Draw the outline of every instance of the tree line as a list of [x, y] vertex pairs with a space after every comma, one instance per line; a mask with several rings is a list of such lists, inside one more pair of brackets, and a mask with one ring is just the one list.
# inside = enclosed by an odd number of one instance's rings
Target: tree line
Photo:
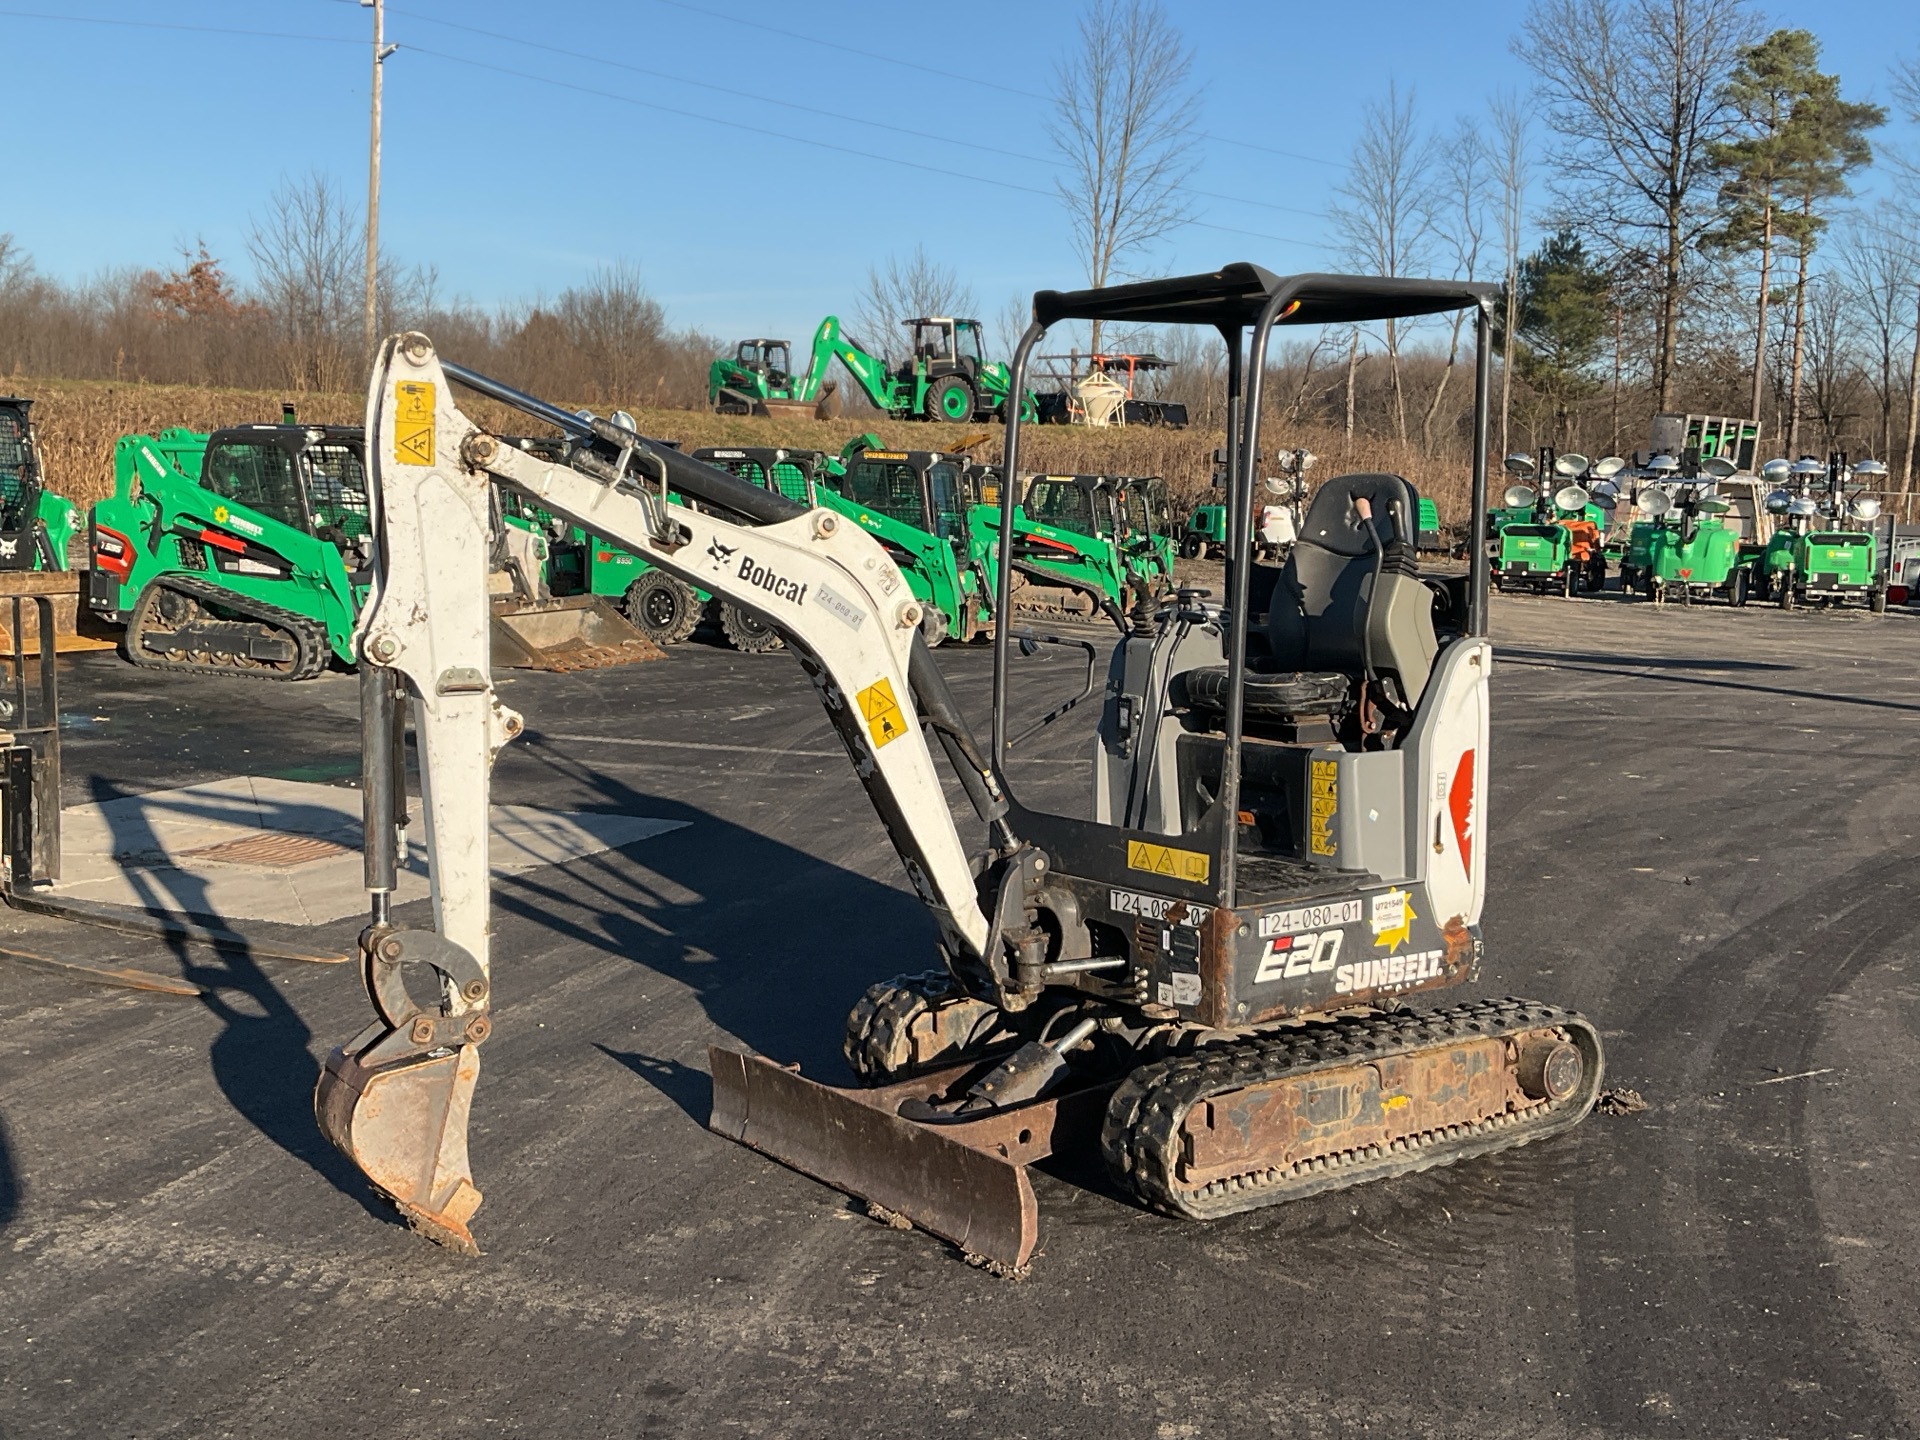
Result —
[[[1881, 139], [1891, 115], [1824, 68], [1818, 38], [1803, 29], [1765, 31], [1748, 0], [1535, 0], [1511, 46], [1533, 79], [1524, 90], [1491, 96], [1480, 113], [1429, 119], [1414, 88], [1393, 80], [1367, 105], [1330, 216], [1336, 267], [1385, 276], [1436, 276], [1497, 282], [1497, 443], [1507, 451], [1550, 443], [1598, 454], [1636, 449], [1653, 413], [1676, 410], [1759, 417], [1775, 453], [1850, 452], [1887, 459], [1912, 491], [1920, 394], [1920, 159]], [[167, 270], [123, 270], [73, 285], [54, 282], [0, 235], [0, 371], [322, 391], [355, 390], [366, 365], [360, 316], [361, 216], [329, 179], [284, 180], [250, 221], [245, 285], [200, 245]], [[1165, 239], [1202, 218], [1193, 53], [1159, 0], [1084, 0], [1078, 31], [1056, 66], [1051, 142], [1069, 237], [1094, 287], [1155, 273]], [[466, 361], [534, 391], [591, 404], [698, 406], [718, 339], [672, 324], [629, 261], [614, 261], [555, 297], [488, 308], [442, 297], [433, 270], [380, 258], [381, 331], [417, 325]], [[1381, 439], [1428, 458], [1463, 454], [1471, 414], [1471, 325], [1457, 317], [1276, 339], [1266, 391], [1275, 418], [1362, 446]], [[978, 299], [956, 270], [921, 249], [875, 262], [852, 316], [867, 344], [893, 353], [908, 315], [978, 313]], [[1154, 351], [1178, 363], [1157, 385], [1206, 424], [1219, 422], [1224, 379], [1215, 341], [1193, 333], [1061, 336], [1058, 345]], [[1920, 125], [1920, 57], [1889, 75], [1893, 116]], [[1010, 296], [988, 320], [1004, 352], [1026, 325], [1026, 297]], [[1892, 172], [1885, 197], [1870, 207], [1854, 199], [1856, 177], [1875, 163]], [[1547, 204], [1529, 212], [1543, 176]]]
[[[363, 216], [327, 176], [282, 180], [249, 224], [245, 247], [253, 279], [237, 284], [224, 261], [196, 242], [171, 269], [125, 268], [70, 285], [42, 275], [9, 234], [0, 234], [0, 373], [313, 392], [354, 392], [364, 385], [367, 361], [363, 331]], [[534, 391], [589, 404], [682, 407], [704, 404], [706, 369], [719, 341], [672, 325], [631, 261], [613, 260], [554, 297], [488, 308], [442, 297], [432, 268], [402, 265], [382, 254], [379, 272], [379, 333], [421, 328], [463, 362]]]

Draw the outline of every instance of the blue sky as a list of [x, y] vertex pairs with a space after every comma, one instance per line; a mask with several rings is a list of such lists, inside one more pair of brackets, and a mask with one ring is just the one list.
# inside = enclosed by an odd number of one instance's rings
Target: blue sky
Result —
[[[921, 6], [865, 0], [545, 0], [391, 0], [387, 36], [403, 48], [388, 64], [382, 237], [399, 260], [437, 265], [443, 293], [489, 303], [555, 293], [615, 257], [635, 261], [673, 320], [725, 337], [808, 333], [823, 312], [854, 309], [869, 264], [919, 244], [964, 274], [990, 317], [1013, 295], [1081, 281], [1048, 163], [1044, 129], [1053, 64], [1071, 45], [1077, 6], [1060, 0]], [[357, 198], [365, 193], [369, 15], [354, 0], [23, 0], [0, 8], [0, 43], [16, 140], [26, 140], [0, 219], [46, 273], [73, 280], [110, 266], [164, 264], [197, 234], [244, 276], [246, 225], [281, 175], [325, 171]], [[1168, 7], [1195, 50], [1204, 131], [1192, 186], [1236, 199], [1197, 199], [1201, 220], [1140, 264], [1162, 274], [1249, 258], [1277, 270], [1326, 268], [1336, 257], [1327, 212], [1366, 105], [1394, 78], [1415, 88], [1421, 117], [1436, 128], [1529, 80], [1508, 50], [1524, 1], [1316, 4], [1173, 0]], [[1920, 50], [1920, 13], [1909, 0], [1797, 1], [1765, 7], [1769, 23], [1813, 28], [1851, 96], [1886, 100], [1890, 59]], [[776, 100], [905, 128], [917, 136], [781, 107]], [[78, 23], [76, 16], [206, 29]], [[724, 127], [699, 116], [726, 117], [766, 134]]]

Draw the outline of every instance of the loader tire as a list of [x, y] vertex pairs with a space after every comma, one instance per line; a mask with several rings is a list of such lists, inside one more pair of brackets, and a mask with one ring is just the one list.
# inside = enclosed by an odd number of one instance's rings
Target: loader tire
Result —
[[842, 1054], [863, 1086], [877, 1087], [964, 1062], [1015, 1036], [1007, 1030], [1001, 1010], [989, 1003], [965, 995], [945, 969], [905, 975], [870, 987], [849, 1014]]
[[973, 386], [961, 375], [948, 375], [935, 380], [929, 388], [926, 399], [926, 417], [931, 420], [961, 423], [971, 421], [978, 406]]
[[660, 570], [648, 570], [628, 587], [619, 606], [626, 618], [656, 643], [663, 646], [684, 641], [698, 625], [702, 608], [693, 593], [684, 583]]
[[721, 628], [726, 639], [735, 649], [747, 653], [770, 653], [784, 648], [784, 640], [775, 628], [759, 617], [729, 602], [723, 602], [721, 609]]

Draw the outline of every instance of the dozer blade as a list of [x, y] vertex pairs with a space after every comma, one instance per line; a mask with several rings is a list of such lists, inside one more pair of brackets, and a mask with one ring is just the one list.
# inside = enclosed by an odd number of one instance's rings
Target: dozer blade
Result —
[[495, 601], [491, 622], [492, 664], [497, 668], [519, 668], [563, 672], [662, 659], [666, 654], [603, 598], [595, 596], [571, 596], [538, 603], [515, 600]]
[[709, 1047], [713, 1089], [711, 1129], [950, 1241], [968, 1255], [1016, 1272], [1027, 1267], [1039, 1238], [1037, 1205], [1026, 1166], [1074, 1143], [1092, 1141], [1110, 1086], [1076, 1092], [956, 1124], [927, 1124], [903, 1119], [897, 1112], [903, 1101], [938, 1097], [978, 1067], [965, 1066], [874, 1089], [840, 1089], [819, 1084], [765, 1059]]
[[478, 1046], [461, 1045], [448, 1052], [366, 1068], [340, 1047], [331, 1053], [315, 1089], [315, 1114], [322, 1133], [360, 1168], [376, 1188], [395, 1202], [409, 1226], [435, 1241], [471, 1256], [480, 1253], [467, 1225], [483, 1199], [471, 1179], [467, 1147], [469, 1109], [479, 1069]]

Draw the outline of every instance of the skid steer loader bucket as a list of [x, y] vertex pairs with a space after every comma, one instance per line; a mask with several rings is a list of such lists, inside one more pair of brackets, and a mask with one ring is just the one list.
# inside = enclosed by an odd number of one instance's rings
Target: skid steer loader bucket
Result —
[[562, 672], [589, 669], [665, 658], [665, 653], [601, 597], [583, 595], [533, 602], [517, 598], [495, 600], [490, 621], [493, 666]]
[[961, 1123], [928, 1125], [899, 1115], [903, 1102], [943, 1096], [978, 1065], [938, 1071], [914, 1080], [872, 1089], [844, 1089], [823, 1085], [768, 1060], [710, 1046], [713, 1099], [710, 1129], [950, 1241], [969, 1256], [1017, 1271], [1028, 1265], [1039, 1239], [1038, 1209], [1027, 1167], [1035, 1161], [1093, 1144], [1112, 1085], [1095, 1086]]
[[766, 398], [753, 400], [753, 413], [764, 417], [782, 419], [806, 419], [829, 420], [837, 417], [839, 410], [837, 401], [836, 382], [829, 382], [823, 388], [817, 400], [811, 401]]

